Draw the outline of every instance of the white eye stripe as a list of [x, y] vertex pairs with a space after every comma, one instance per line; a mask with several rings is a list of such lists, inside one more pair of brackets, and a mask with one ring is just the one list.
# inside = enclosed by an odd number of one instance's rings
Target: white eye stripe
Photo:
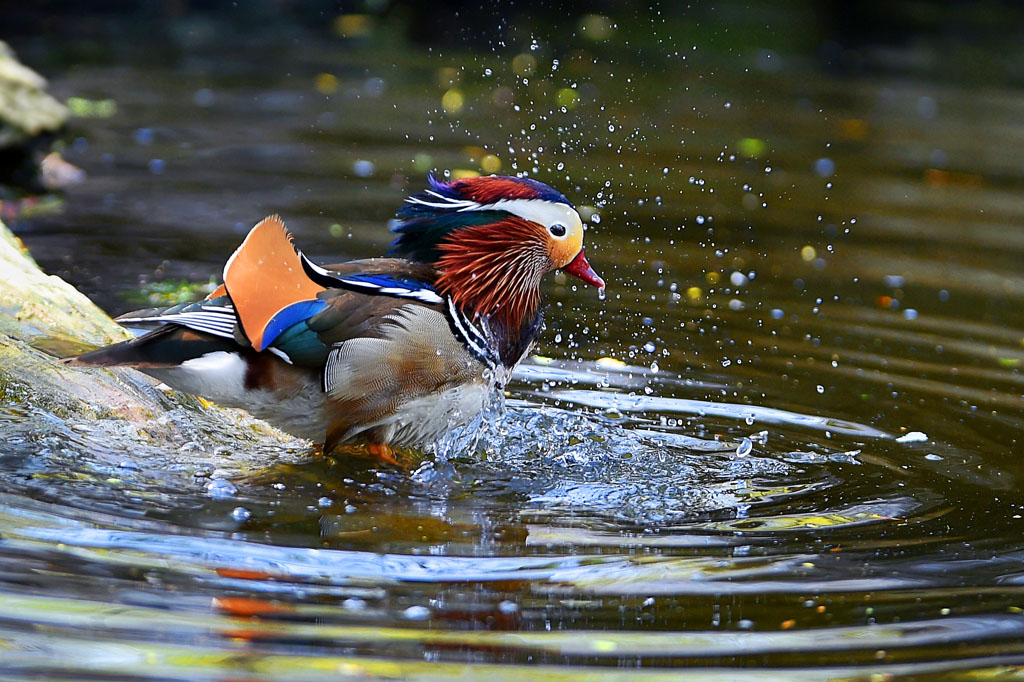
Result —
[[561, 224], [567, 227], [567, 233], [571, 233], [575, 229], [582, 229], [582, 222], [576, 210], [566, 204], [551, 202], [539, 199], [504, 199], [493, 203], [484, 205], [476, 205], [457, 209], [461, 212], [471, 211], [501, 210], [547, 227], [556, 224]]
[[[504, 199], [488, 204], [482, 204], [469, 200], [460, 200], [447, 197], [428, 189], [427, 194], [436, 199], [428, 201], [417, 197], [406, 198], [407, 203], [433, 208], [453, 210], [458, 212], [499, 210], [507, 212], [529, 221], [542, 225], [547, 228], [557, 224], [566, 227], [566, 235], [583, 229], [582, 221], [576, 210], [565, 204], [538, 199]], [[560, 239], [565, 236], [552, 235]]]
[[406, 199], [407, 203], [442, 209], [473, 210], [480, 205], [475, 202], [467, 200], [457, 200], [444, 197], [434, 192], [427, 191], [428, 193], [438, 198], [437, 201], [427, 201], [414, 196]]

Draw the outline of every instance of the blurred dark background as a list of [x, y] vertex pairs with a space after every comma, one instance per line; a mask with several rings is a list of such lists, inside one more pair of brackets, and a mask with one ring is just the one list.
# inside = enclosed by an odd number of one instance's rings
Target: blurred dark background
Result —
[[[829, 296], [854, 283], [854, 300], [872, 300], [879, 292], [861, 291], [863, 270], [904, 271], [908, 251], [922, 255], [921, 278], [935, 292], [946, 289], [949, 263], [964, 258], [962, 244], [978, 249], [975, 271], [962, 272], [962, 284], [999, 294], [1019, 289], [989, 275], [1020, 270], [1006, 234], [1021, 223], [1016, 196], [1024, 185], [1020, 130], [1024, 124], [1024, 2], [818, 2], [809, 0], [628, 3], [599, 0], [584, 2], [207, 1], [43, 0], [0, 7], [0, 32], [25, 64], [41, 72], [72, 113], [58, 150], [87, 177], [47, 211], [8, 200], [2, 215], [49, 271], [60, 274], [114, 313], [137, 305], [132, 292], [158, 282], [207, 282], [255, 219], [279, 211], [309, 250], [328, 262], [382, 253], [390, 239], [383, 227], [409, 191], [420, 186], [427, 172], [530, 174], [564, 189], [587, 213], [605, 214], [594, 233], [594, 252], [606, 247], [626, 282], [639, 263], [672, 261], [689, 284], [720, 268], [729, 249], [741, 250], [734, 263], [815, 251], [803, 281], [819, 282]], [[990, 298], [982, 309], [995, 320], [1018, 314]], [[787, 266], [772, 270], [783, 292], [792, 288]], [[928, 296], [914, 306], [947, 305]], [[801, 286], [800, 297], [823, 297]]]
[[[155, 44], [163, 48], [162, 58], [173, 59], [180, 54], [181, 31], [202, 24], [203, 17], [229, 20], [233, 30], [258, 38], [286, 34], [295, 27], [334, 33], [338, 16], [365, 15], [392, 28], [395, 34], [418, 45], [502, 49], [535, 34], [568, 47], [579, 38], [574, 18], [592, 13], [612, 20], [618, 33], [630, 36], [632, 54], [664, 51], [666, 35], [680, 41], [686, 36], [700, 37], [701, 49], [728, 51], [753, 46], [812, 54], [822, 67], [843, 74], [897, 71], [955, 81], [1024, 83], [1024, 3], [1007, 0], [958, 1], [922, 0], [909, 2], [782, 0], [697, 2], [691, 3], [539, 0], [532, 2], [448, 0], [429, 2], [369, 0], [362, 2], [335, 2], [307, 0], [257, 0], [241, 3], [229, 0], [102, 0], [84, 3], [71, 0], [42, 0], [23, 3], [7, 2], [0, 5], [0, 22], [4, 38], [20, 49], [31, 49], [37, 38], [63, 41], [60, 50], [47, 50], [43, 60], [51, 66], [71, 62], [102, 62], [117, 59], [123, 51], [153, 60]], [[123, 41], [125, 30], [133, 31], [135, 41]], [[662, 30], [652, 30], [652, 17], [657, 17]]]

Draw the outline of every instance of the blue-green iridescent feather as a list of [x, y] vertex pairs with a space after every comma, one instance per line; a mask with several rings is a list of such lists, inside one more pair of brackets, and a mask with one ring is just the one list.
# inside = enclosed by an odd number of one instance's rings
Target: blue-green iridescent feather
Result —
[[407, 205], [398, 211], [399, 223], [391, 230], [399, 235], [392, 244], [389, 252], [393, 255], [425, 263], [435, 263], [441, 256], [438, 245], [456, 230], [460, 228], [498, 223], [508, 218], [510, 213], [498, 210], [457, 212], [430, 211], [421, 206]]

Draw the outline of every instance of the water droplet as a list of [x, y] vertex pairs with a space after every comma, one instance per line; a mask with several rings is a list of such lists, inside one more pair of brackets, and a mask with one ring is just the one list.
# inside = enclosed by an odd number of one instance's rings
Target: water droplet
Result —
[[917, 107], [918, 112], [922, 117], [930, 119], [935, 117], [937, 114], [938, 106], [936, 101], [933, 97], [925, 95], [918, 98]]
[[251, 512], [247, 509], [243, 507], [237, 507], [231, 511], [231, 516], [235, 521], [242, 522], [251, 518]]
[[822, 394], [824, 393], [825, 389], [823, 385], [817, 385], [816, 388], [817, 393]]
[[372, 161], [366, 160], [356, 160], [353, 165], [353, 171], [356, 176], [363, 178], [367, 178], [372, 176], [375, 170], [375, 165]]
[[153, 130], [149, 128], [140, 128], [133, 132], [133, 139], [137, 144], [144, 145], [148, 145], [152, 144], [155, 138], [155, 135]]
[[363, 84], [363, 92], [370, 97], [379, 97], [384, 94], [387, 84], [384, 79], [377, 77], [370, 77]]
[[211, 89], [205, 88], [201, 88], [193, 93], [193, 102], [196, 106], [203, 107], [209, 107], [214, 103], [215, 97], [214, 93]]
[[367, 602], [360, 598], [352, 597], [344, 600], [341, 604], [342, 608], [353, 611], [359, 611], [364, 610], [367, 606]]
[[330, 498], [325, 496], [318, 499], [317, 505], [321, 508], [325, 508], [329, 507], [333, 505], [333, 500]]
[[767, 444], [769, 434], [767, 430], [763, 430], [752, 434], [749, 437], [752, 442], [763, 445]]
[[205, 487], [207, 495], [213, 499], [227, 499], [232, 497], [237, 493], [237, 489], [234, 484], [225, 479], [215, 479], [208, 482]]
[[897, 438], [896, 437], [896, 442], [905, 443], [910, 443], [925, 442], [930, 439], [925, 433], [918, 431], [911, 431]]
[[748, 455], [752, 450], [752, 441], [748, 438], [745, 437], [740, 440], [736, 450], [736, 455], [740, 457], [744, 457]]
[[656, 351], [656, 346], [653, 342], [649, 341], [644, 344], [643, 349], [648, 353], [652, 353]]
[[835, 174], [835, 164], [833, 160], [826, 157], [815, 160], [814, 167], [815, 172], [818, 176], [823, 178], [830, 177]]
[[402, 617], [409, 620], [424, 620], [430, 617], [430, 609], [421, 605], [416, 605], [409, 607], [402, 612]]

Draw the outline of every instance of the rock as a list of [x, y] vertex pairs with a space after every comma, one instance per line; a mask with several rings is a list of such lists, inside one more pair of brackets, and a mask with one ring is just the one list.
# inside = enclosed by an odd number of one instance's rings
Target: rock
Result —
[[8, 147], [22, 144], [29, 139], [46, 132], [55, 132], [63, 126], [68, 116], [67, 109], [45, 91], [47, 83], [44, 78], [19, 62], [8, 45], [0, 40], [0, 147]]
[[50, 152], [40, 161], [40, 177], [42, 185], [49, 191], [62, 190], [81, 183], [85, 180], [85, 172], [62, 158], [57, 152]]
[[158, 389], [152, 380], [131, 369], [83, 369], [66, 366], [60, 358], [131, 336], [91, 301], [60, 278], [42, 273], [18, 239], [0, 222], [0, 346], [0, 428], [11, 451], [12, 443], [26, 443], [30, 449], [41, 443], [71, 443], [78, 452], [87, 452], [94, 465], [109, 457], [111, 467], [127, 459], [144, 459], [147, 466], [194, 470], [219, 468], [239, 472], [308, 453], [308, 446], [239, 410], [220, 408], [194, 397]]
[[46, 92], [46, 79], [19, 62], [8, 45], [0, 40], [0, 182], [23, 187], [31, 191], [50, 191], [64, 188], [81, 181], [84, 173], [59, 157], [49, 149], [55, 133], [63, 127], [69, 116], [67, 108]]

